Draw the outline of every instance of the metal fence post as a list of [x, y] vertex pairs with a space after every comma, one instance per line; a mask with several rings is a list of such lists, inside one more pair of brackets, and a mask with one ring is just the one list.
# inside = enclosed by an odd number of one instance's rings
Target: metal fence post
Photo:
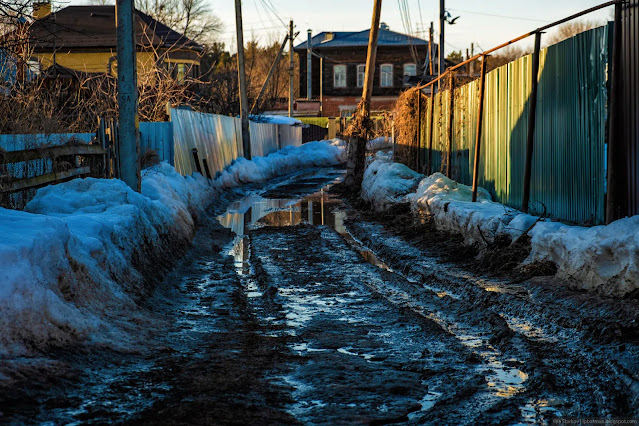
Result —
[[613, 45], [611, 65], [608, 127], [607, 144], [608, 142], [607, 199], [605, 215], [607, 224], [628, 215], [628, 198], [627, 161], [628, 149], [623, 134], [623, 113], [620, 100], [623, 95], [621, 91], [621, 63], [622, 25], [621, 18], [623, 5], [618, 3], [615, 6], [615, 18], [613, 30]]
[[524, 182], [522, 202], [522, 211], [527, 213], [529, 209], [530, 192], [532, 165], [532, 159], [534, 151], [534, 136], [536, 120], [539, 64], [540, 58], [541, 32], [535, 32], [535, 44], [532, 61], [531, 93], [529, 99], [529, 113], [527, 139], [526, 156], [524, 174]]
[[428, 155], [427, 174], [428, 175], [432, 174], [432, 153], [433, 137], [434, 115], [434, 88], [432, 85], [430, 88], [431, 92], [430, 97], [429, 125], [428, 151]]
[[486, 66], [488, 57], [485, 55], [482, 59], [481, 70], [478, 111], [477, 126], [474, 161], [472, 193], [472, 203], [477, 201], [478, 182], [480, 157], [483, 117], [483, 112], [485, 89]]
[[416, 166], [415, 170], [420, 173], [421, 169], [421, 121], [422, 123], [421, 117], [422, 113], [421, 108], [421, 90], [416, 90], [417, 100], [417, 121], [416, 142], [417, 149], [416, 162]]
[[448, 141], [447, 164], [447, 170], [446, 176], [452, 179], [452, 160], [453, 156], [452, 153], [453, 146], [454, 110], [454, 73], [450, 71], [449, 78], [449, 92], [450, 96], [449, 103], [449, 112], [448, 135]]
[[196, 167], [196, 171], [201, 175], [204, 175], [203, 171], [202, 173], [202, 168], [199, 159], [199, 157], [197, 148], [193, 148], [192, 151], [192, 153]]

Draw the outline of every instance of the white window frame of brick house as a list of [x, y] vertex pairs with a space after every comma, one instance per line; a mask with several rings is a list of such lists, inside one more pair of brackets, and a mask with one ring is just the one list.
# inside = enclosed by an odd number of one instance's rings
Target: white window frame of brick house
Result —
[[[334, 87], [339, 88], [343, 88], [347, 87], [347, 69], [346, 65], [341, 64], [339, 65], [335, 65], [333, 66], [334, 78]], [[340, 75], [343, 76], [343, 80], [339, 78]]]
[[[383, 87], [393, 87], [393, 64], [392, 64], [386, 63], [388, 64], [381, 64], [380, 67], [380, 86]], [[385, 67], [390, 67], [390, 71], [386, 70], [385, 71]]]
[[366, 65], [364, 64], [358, 64], [357, 67], [357, 87], [361, 87], [360, 88], [364, 86]]
[[[417, 74], [417, 67], [415, 63], [407, 63], [403, 65], [403, 71], [404, 81], [407, 81], [406, 77], [409, 76], [416, 76]], [[412, 67], [412, 73], [407, 72], [407, 67]], [[405, 83], [405, 85], [410, 85], [407, 83]]]

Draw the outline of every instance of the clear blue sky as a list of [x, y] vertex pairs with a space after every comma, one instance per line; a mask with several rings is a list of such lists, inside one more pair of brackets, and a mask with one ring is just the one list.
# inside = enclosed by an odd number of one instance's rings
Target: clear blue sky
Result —
[[[472, 41], [481, 48], [487, 49], [538, 27], [585, 9], [604, 3], [603, 0], [446, 0], [446, 6], [453, 16], [460, 16], [456, 24], [446, 28], [446, 51], [467, 49]], [[373, 0], [270, 0], [277, 14], [286, 24], [292, 18], [300, 32], [296, 44], [302, 41], [308, 28], [315, 33], [323, 31], [357, 31], [370, 27]], [[253, 36], [263, 43], [284, 38], [286, 31], [273, 12], [265, 6], [269, 0], [243, 0], [245, 41]], [[435, 22], [435, 31], [438, 32], [439, 0], [407, 0], [413, 32], [422, 30], [422, 22], [427, 28], [431, 20]], [[230, 49], [235, 50], [235, 20], [233, 0], [211, 0], [215, 12], [223, 21], [225, 26], [220, 38]], [[394, 0], [384, 0], [382, 7], [382, 21], [387, 23], [391, 30], [405, 33], [398, 2]], [[606, 21], [612, 16], [609, 8], [589, 15], [587, 19]]]

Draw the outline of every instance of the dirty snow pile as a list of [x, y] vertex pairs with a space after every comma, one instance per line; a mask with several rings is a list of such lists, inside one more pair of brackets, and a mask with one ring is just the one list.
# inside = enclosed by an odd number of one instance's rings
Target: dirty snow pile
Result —
[[535, 222], [536, 218], [492, 201], [489, 193], [484, 188], [478, 188], [478, 195], [476, 204], [472, 202], [472, 188], [452, 180], [440, 173], [435, 173], [421, 181], [415, 194], [410, 197], [413, 207], [423, 211], [430, 215], [439, 229], [463, 234], [467, 243], [482, 243], [494, 241], [496, 236], [506, 234], [512, 239], [519, 237], [527, 228]]
[[318, 141], [306, 143], [298, 147], [288, 146], [265, 157], [254, 157], [251, 161], [239, 157], [216, 178], [216, 184], [224, 188], [234, 187], [249, 182], [261, 182], [299, 169], [312, 167], [337, 165], [346, 161], [346, 143], [338, 139], [331, 141]]
[[345, 143], [338, 140], [331, 142], [312, 142], [299, 147], [289, 147], [263, 158], [257, 156], [252, 162], [240, 158], [213, 183], [198, 174], [184, 178], [165, 162], [143, 172], [141, 194], [132, 190], [121, 181], [89, 178], [74, 180], [40, 189], [24, 211], [0, 209], [0, 359], [31, 354], [35, 351], [76, 341], [126, 348], [136, 347], [129, 332], [137, 324], [153, 322], [137, 306], [136, 301], [150, 290], [145, 285], [145, 277], [152, 276], [170, 265], [190, 241], [195, 231], [196, 216], [210, 203], [221, 189], [249, 182], [261, 181], [304, 167], [335, 165], [344, 161]]
[[362, 197], [373, 204], [378, 210], [383, 210], [389, 207], [393, 204], [408, 202], [408, 195], [413, 193], [424, 176], [411, 170], [403, 164], [387, 162], [382, 160], [376, 160], [366, 168], [362, 185]]
[[282, 115], [269, 115], [261, 114], [259, 115], [251, 115], [250, 118], [251, 121], [258, 122], [274, 124], [285, 125], [299, 125], [304, 124], [300, 120], [290, 117]]
[[379, 137], [368, 141], [366, 149], [369, 151], [372, 151], [385, 149], [389, 149], [393, 148], [393, 137]]
[[[497, 236], [506, 235], [514, 240], [527, 231], [531, 239], [531, 251], [526, 263], [537, 261], [551, 261], [557, 264], [559, 277], [570, 282], [573, 287], [599, 292], [604, 295], [620, 297], [639, 288], [639, 216], [623, 219], [606, 226], [584, 227], [568, 225], [538, 218], [492, 201], [489, 193], [483, 188], [478, 188], [478, 202], [472, 203], [472, 191], [470, 187], [456, 182], [439, 173], [426, 177], [420, 176], [401, 164], [387, 163], [377, 160], [370, 165], [366, 171], [362, 187], [362, 196], [379, 209], [386, 209], [391, 203], [410, 202], [414, 210], [425, 212], [432, 217], [437, 228], [461, 234], [467, 243], [487, 244], [493, 241]], [[419, 178], [419, 184], [415, 191], [414, 180]]]
[[142, 318], [133, 319], [136, 309], [134, 297], [144, 291], [143, 274], [151, 268], [161, 269], [161, 262], [170, 263], [174, 243], [188, 244], [195, 228], [194, 216], [214, 194], [212, 188], [203, 177], [183, 177], [167, 164], [145, 171], [142, 181], [142, 194], [134, 192], [120, 180], [80, 179], [40, 189], [24, 211], [0, 209], [0, 280], [0, 358], [25, 354], [31, 349], [40, 349], [76, 340], [126, 346], [125, 320], [138, 321]]

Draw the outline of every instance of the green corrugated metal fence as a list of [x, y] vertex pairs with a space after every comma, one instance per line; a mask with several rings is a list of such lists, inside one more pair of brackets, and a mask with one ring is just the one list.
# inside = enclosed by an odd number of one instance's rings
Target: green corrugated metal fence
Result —
[[[531, 212], [540, 213], [545, 209], [553, 218], [583, 224], [598, 224], [604, 221], [606, 90], [609, 27], [604, 26], [583, 33], [542, 50], [540, 57], [539, 86], [531, 187]], [[482, 150], [480, 157], [479, 184], [491, 192], [495, 200], [516, 208], [521, 208], [528, 118], [528, 103], [530, 94], [532, 58], [528, 55], [489, 72], [486, 77]], [[468, 185], [472, 183], [479, 85], [477, 80], [455, 89], [451, 172], [453, 179]], [[433, 137], [433, 172], [445, 170], [448, 135], [449, 103], [449, 90], [435, 94]], [[427, 164], [430, 102], [425, 96], [422, 121], [421, 164]]]

